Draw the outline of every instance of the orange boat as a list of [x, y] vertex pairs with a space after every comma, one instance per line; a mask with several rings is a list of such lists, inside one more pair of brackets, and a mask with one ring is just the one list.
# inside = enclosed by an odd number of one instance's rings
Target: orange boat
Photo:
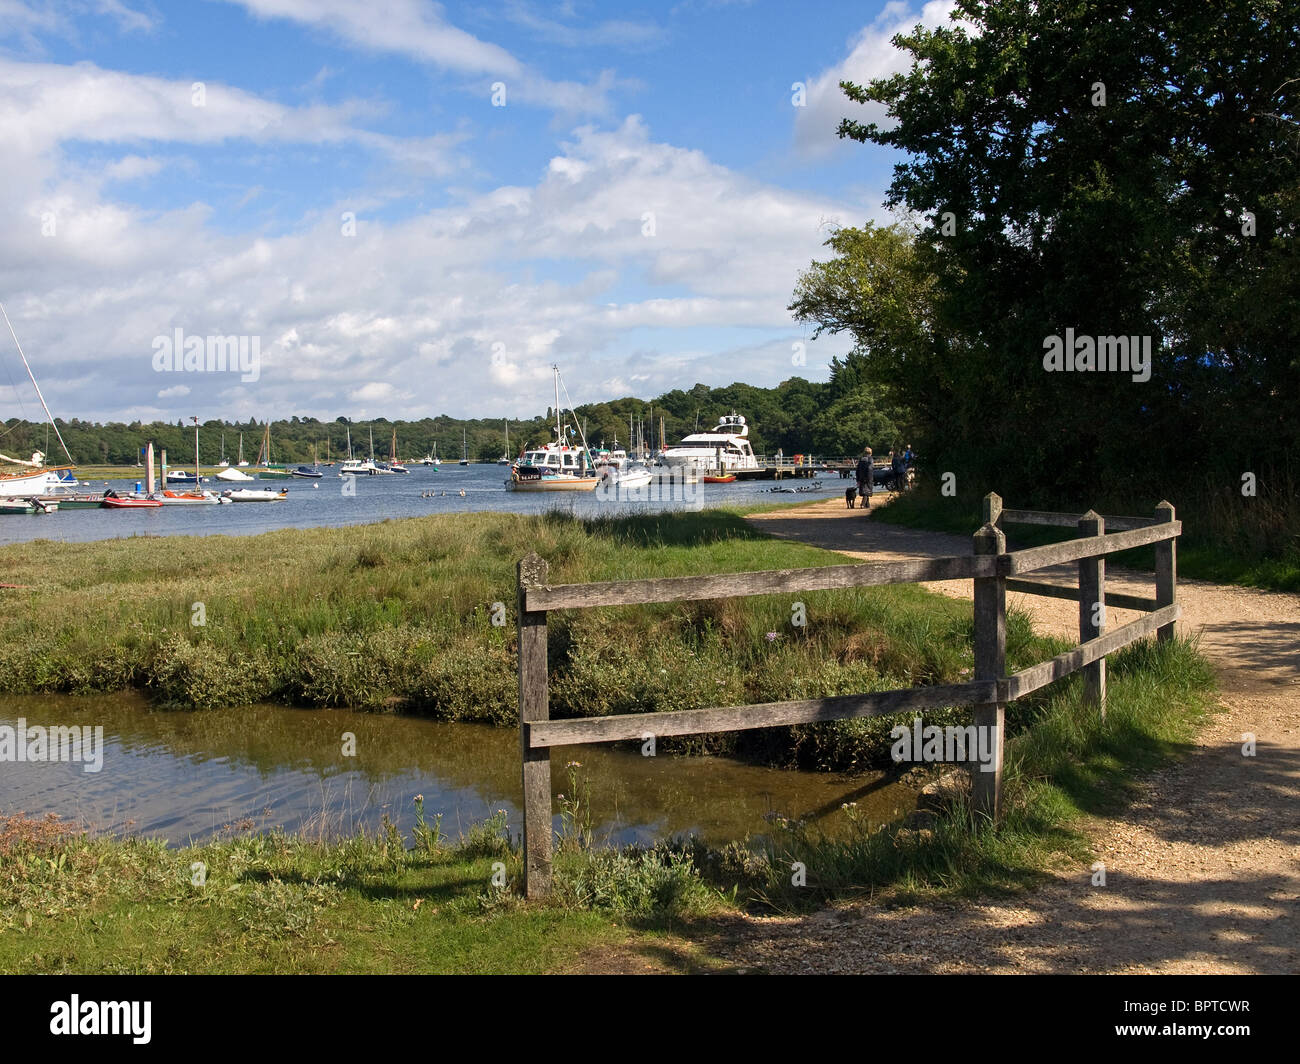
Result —
[[728, 474], [726, 475], [706, 475], [701, 478], [704, 483], [732, 483], [738, 479], [734, 474]]

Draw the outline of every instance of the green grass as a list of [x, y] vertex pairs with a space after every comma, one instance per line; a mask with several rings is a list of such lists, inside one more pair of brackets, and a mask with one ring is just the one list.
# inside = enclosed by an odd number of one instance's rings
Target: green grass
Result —
[[[1176, 510], [1185, 528], [1178, 544], [1178, 566], [1181, 577], [1281, 591], [1300, 591], [1300, 518], [1293, 511], [1298, 503], [1275, 504], [1265, 500], [1245, 499], [1228, 494], [1195, 501]], [[980, 502], [968, 499], [940, 497], [923, 489], [902, 495], [875, 511], [872, 519], [907, 527], [971, 535], [980, 525]], [[1074, 533], [1066, 528], [1015, 525], [1005, 528], [1013, 545], [1027, 547], [1071, 538]], [[1154, 548], [1146, 547], [1109, 556], [1114, 564], [1146, 571], [1154, 570]], [[1145, 515], [1155, 507], [1141, 507], [1123, 501], [1095, 500], [1089, 504], [1101, 512], [1134, 516]], [[1003, 499], [1004, 505], [1017, 508], [1037, 508], [1012, 497]]]
[[[0, 851], [0, 973], [500, 973], [533, 973], [580, 968], [591, 955], [623, 946], [632, 934], [620, 911], [608, 906], [525, 905], [511, 889], [493, 885], [499, 861], [512, 883], [519, 876], [519, 857], [504, 840], [485, 850], [483, 832], [452, 845], [406, 849], [403, 840], [384, 835], [325, 844], [276, 835], [237, 838], [184, 849], [169, 849], [153, 841], [40, 837], [39, 825]], [[656, 911], [662, 925], [679, 912], [699, 914], [715, 905], [716, 893], [692, 877], [678, 897]], [[653, 943], [660, 933], [647, 926], [639, 937]], [[196, 863], [204, 865], [203, 881], [196, 882]]]
[[[75, 544], [29, 543], [0, 551], [0, 581], [31, 585], [3, 593], [11, 607], [0, 614], [0, 691], [85, 693], [140, 688], [161, 705], [195, 709], [268, 702], [410, 712], [451, 720], [515, 724], [515, 561], [533, 549], [549, 561], [552, 583], [838, 564], [840, 556], [755, 532], [736, 511], [582, 520], [556, 513], [540, 516], [486, 514], [421, 518], [339, 529], [290, 529], [243, 539], [186, 537]], [[961, 681], [971, 672], [971, 605], [931, 594], [918, 586], [894, 587], [553, 613], [549, 627], [552, 714], [557, 717], [697, 708]], [[880, 722], [840, 722], [789, 729], [670, 741], [669, 750], [708, 750], [828, 768], [860, 766], [882, 755]], [[1037, 662], [1048, 648], [1020, 617], [1011, 624], [1008, 654], [1013, 665]]]
[[[800, 909], [847, 896], [885, 892], [903, 902], [943, 896], [973, 896], [1003, 893], [1035, 885], [1050, 871], [1086, 862], [1092, 849], [1085, 829], [1090, 816], [1117, 813], [1131, 800], [1142, 774], [1185, 752], [1213, 706], [1214, 679], [1210, 664], [1186, 640], [1137, 642], [1110, 658], [1108, 710], [1105, 720], [1083, 701], [1079, 676], [1053, 686], [1043, 697], [1013, 703], [1009, 710], [1003, 818], [997, 828], [972, 812], [967, 793], [950, 794], [925, 826], [858, 824], [851, 838], [822, 836], [813, 825], [790, 824], [761, 849], [762, 860], [751, 869], [745, 884], [754, 897], [780, 910]], [[791, 886], [789, 868], [797, 860], [807, 868], [807, 886]]]
[[[555, 863], [555, 898], [547, 904], [525, 904], [518, 895], [521, 858], [501, 813], [452, 843], [426, 823], [408, 841], [391, 829], [336, 842], [308, 841], [276, 834], [225, 839], [178, 850], [140, 839], [110, 840], [68, 835], [50, 823], [0, 817], [0, 972], [7, 973], [404, 973], [548, 972], [601, 969], [603, 957], [671, 958], [670, 970], [718, 970], [710, 945], [728, 931], [715, 918], [743, 908], [792, 912], [863, 895], [910, 903], [1026, 890], [1055, 869], [1085, 867], [1092, 855], [1085, 829], [1091, 815], [1119, 812], [1131, 798], [1139, 776], [1184, 751], [1212, 707], [1210, 667], [1186, 641], [1136, 644], [1113, 657], [1107, 719], [1081, 703], [1077, 679], [1013, 707], [1018, 729], [1008, 743], [1004, 819], [995, 831], [958, 793], [923, 826], [858, 822], [851, 836], [822, 837], [812, 824], [778, 824], [770, 836], [714, 851], [688, 842], [614, 852], [589, 848], [583, 784], [571, 766]], [[794, 861], [806, 867], [807, 885], [790, 884]], [[196, 882], [196, 861], [207, 874]]]

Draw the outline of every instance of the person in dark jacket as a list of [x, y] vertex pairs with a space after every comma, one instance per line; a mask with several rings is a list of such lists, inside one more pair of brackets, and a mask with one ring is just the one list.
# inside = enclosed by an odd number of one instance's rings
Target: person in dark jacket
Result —
[[906, 486], [907, 466], [903, 454], [894, 450], [891, 454], [891, 461], [892, 491], [902, 491]]
[[859, 497], [862, 501], [863, 506], [869, 508], [871, 496], [874, 488], [874, 468], [871, 447], [866, 447], [856, 466], [855, 472]]

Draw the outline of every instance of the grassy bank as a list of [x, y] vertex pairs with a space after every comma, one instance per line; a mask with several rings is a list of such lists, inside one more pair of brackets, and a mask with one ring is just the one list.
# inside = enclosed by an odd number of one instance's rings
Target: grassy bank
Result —
[[[1300, 498], [1282, 491], [1263, 497], [1241, 497], [1230, 492], [1198, 496], [1175, 507], [1184, 528], [1178, 547], [1179, 574], [1184, 577], [1283, 591], [1300, 591]], [[873, 515], [873, 519], [908, 527], [970, 535], [980, 525], [980, 504], [978, 499], [942, 497], [925, 487], [898, 497]], [[1013, 544], [1031, 546], [1072, 538], [1071, 530], [1038, 526], [1011, 526], [1008, 531]], [[1103, 496], [1089, 502], [1098, 512], [1135, 516], [1148, 514], [1155, 506], [1139, 506], [1121, 499], [1108, 499]], [[1154, 548], [1143, 548], [1111, 556], [1116, 564], [1147, 571], [1154, 568]], [[1004, 495], [1004, 505], [1027, 509], [1036, 508], [1031, 502]]]
[[[1137, 775], [1177, 755], [1199, 728], [1211, 704], [1211, 670], [1187, 642], [1137, 644], [1113, 657], [1107, 720], [1080, 704], [1078, 677], [1057, 685], [1050, 697], [1015, 705], [1017, 733], [1008, 744], [1005, 820], [997, 830], [972, 818], [960, 789], [936, 807], [929, 822], [884, 826], [858, 822], [851, 838], [822, 838], [815, 824], [777, 824], [771, 836], [716, 851], [683, 843], [622, 852], [591, 850], [585, 842], [582, 782], [571, 768], [556, 867], [556, 899], [542, 906], [520, 901], [517, 829], [499, 816], [454, 842], [441, 838], [432, 816], [406, 840], [392, 832], [326, 844], [274, 835], [228, 839], [177, 851], [139, 840], [91, 840], [65, 834], [53, 824], [0, 818], [0, 972], [517, 972], [632, 969], [717, 970], [716, 943], [729, 932], [714, 917], [741, 909], [797, 911], [864, 894], [915, 902], [1027, 888], [1055, 868], [1086, 868], [1092, 854], [1083, 828], [1088, 815], [1117, 812], [1131, 799]], [[807, 886], [791, 886], [790, 868], [796, 860], [807, 868]]]
[[[549, 560], [554, 583], [839, 564], [838, 555], [764, 536], [732, 511], [709, 512], [582, 521], [564, 514], [436, 516], [337, 529], [290, 529], [247, 538], [184, 537], [63, 544], [37, 541], [0, 550], [0, 581], [28, 586], [2, 592], [7, 606], [0, 618], [0, 691], [81, 693], [139, 688], [164, 705], [198, 709], [270, 701], [301, 705], [397, 709], [448, 719], [512, 724], [515, 718], [514, 629], [515, 561], [533, 549]], [[961, 681], [971, 670], [971, 606], [909, 585], [887, 588], [556, 613], [549, 628], [553, 715], [568, 716], [693, 708]], [[880, 722], [849, 721], [677, 742], [676, 747], [739, 752], [783, 763], [849, 768], [882, 756], [888, 731]], [[1024, 617], [1011, 617], [1007, 654], [1013, 668], [1039, 660], [1055, 645], [1034, 637]]]

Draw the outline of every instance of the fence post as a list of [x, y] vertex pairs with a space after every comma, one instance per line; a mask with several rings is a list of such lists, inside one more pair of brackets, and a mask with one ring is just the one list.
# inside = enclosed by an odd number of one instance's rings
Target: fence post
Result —
[[[1106, 629], [1105, 604], [1105, 556], [1079, 559], [1078, 568], [1080, 642], [1086, 642], [1101, 635]], [[1106, 659], [1103, 657], [1083, 668], [1085, 700], [1098, 708], [1104, 720], [1106, 712]], [[1091, 509], [1078, 520], [1079, 535], [1085, 538], [1104, 535], [1104, 519]]]
[[[1155, 566], [1156, 600], [1157, 609], [1172, 605], [1176, 602], [1177, 592], [1177, 568], [1176, 539], [1172, 538], [1155, 544]], [[1155, 518], [1157, 523], [1173, 522], [1176, 518], [1175, 509], [1168, 501], [1160, 501], [1155, 510]], [[1173, 639], [1175, 634], [1175, 626], [1172, 622], [1157, 629], [1157, 641], [1167, 641]]]
[[[1006, 605], [1006, 577], [1000, 573], [992, 577], [974, 579], [974, 681], [1002, 681], [1005, 669]], [[996, 821], [1000, 814], [1002, 790], [1005, 704], [999, 700], [991, 703], [977, 704], [974, 708], [974, 724], [980, 736], [986, 728], [992, 731], [993, 760], [988, 770], [976, 761], [971, 762], [973, 806], [976, 812]], [[986, 522], [974, 536], [974, 554], [1002, 556], [1005, 552], [1005, 535], [995, 525]], [[985, 499], [985, 507], [998, 496], [992, 495]]]
[[982, 499], [982, 524], [1000, 526], [1001, 513], [1003, 508], [1002, 498], [996, 493], [990, 492]]
[[530, 587], [545, 586], [548, 574], [548, 563], [534, 552], [530, 552], [517, 565], [517, 589], [518, 701], [522, 765], [524, 827], [523, 832], [525, 897], [531, 900], [549, 896], [551, 885], [552, 824], [550, 748], [529, 749], [529, 723], [549, 719], [547, 637], [547, 612], [526, 610], [526, 590]]

